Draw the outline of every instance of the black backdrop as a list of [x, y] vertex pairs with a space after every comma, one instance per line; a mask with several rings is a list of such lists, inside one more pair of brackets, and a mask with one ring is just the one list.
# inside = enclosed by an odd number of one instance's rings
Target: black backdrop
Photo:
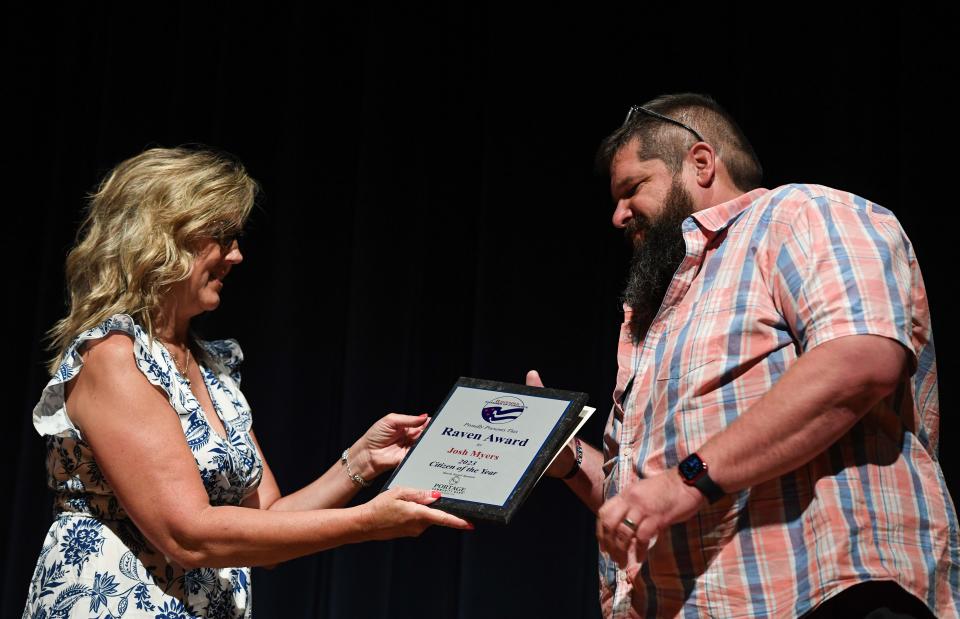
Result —
[[[265, 189], [243, 245], [245, 260], [228, 278], [220, 310], [200, 321], [206, 337], [237, 337], [245, 349], [244, 390], [253, 406], [258, 436], [283, 489], [297, 489], [325, 469], [372, 421], [387, 411], [430, 412], [459, 375], [521, 381], [526, 369], [537, 367], [549, 385], [587, 391], [600, 411], [583, 435], [597, 444], [613, 388], [620, 289], [628, 256], [619, 233], [610, 226], [611, 207], [603, 179], [592, 174], [592, 157], [598, 141], [621, 122], [628, 106], [667, 91], [711, 92], [740, 120], [766, 167], [766, 187], [799, 180], [837, 186], [871, 198], [899, 214], [924, 268], [940, 350], [944, 469], [955, 492], [958, 458], [949, 452], [957, 365], [945, 353], [957, 338], [948, 304], [948, 225], [952, 205], [954, 114], [944, 89], [956, 78], [950, 15], [910, 6], [886, 15], [849, 7], [761, 16], [731, 3], [711, 8], [614, 7], [593, 3], [568, 12], [553, 5], [492, 6], [457, 1], [381, 7], [300, 5], [245, 8], [229, 2], [156, 4], [151, 15], [104, 4], [56, 11], [8, 5], [4, 28], [7, 154], [4, 244], [6, 329], [4, 466], [8, 525], [2, 533], [2, 614], [17, 617], [49, 517], [42, 448], [29, 417], [44, 381], [41, 335], [63, 312], [62, 263], [81, 215], [84, 195], [109, 167], [149, 146], [202, 142], [238, 154]], [[255, 604], [260, 617], [598, 617], [593, 518], [560, 483], [546, 480], [509, 526], [465, 533], [432, 529], [418, 539], [344, 547], [255, 574]]]

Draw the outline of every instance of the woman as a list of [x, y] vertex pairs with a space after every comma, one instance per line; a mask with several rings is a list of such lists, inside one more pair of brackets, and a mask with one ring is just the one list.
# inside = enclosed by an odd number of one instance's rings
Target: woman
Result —
[[439, 496], [423, 490], [393, 489], [360, 506], [342, 508], [362, 485], [397, 464], [425, 426], [426, 416], [388, 415], [377, 422], [318, 479], [294, 494], [282, 496], [251, 428], [250, 408], [239, 389], [241, 352], [235, 340], [205, 342], [190, 334], [190, 319], [218, 307], [225, 278], [242, 259], [237, 237], [252, 208], [257, 186], [239, 163], [209, 151], [153, 148], [120, 164], [108, 175], [94, 195], [78, 241], [66, 259], [70, 312], [51, 330], [56, 356], [49, 366], [53, 375], [34, 411], [34, 426], [47, 438], [49, 483], [56, 493], [54, 521], [45, 540], [29, 590], [24, 617], [248, 617], [251, 613], [249, 568], [232, 566], [268, 565], [343, 544], [417, 534], [434, 523], [468, 530], [469, 522], [426, 506]]

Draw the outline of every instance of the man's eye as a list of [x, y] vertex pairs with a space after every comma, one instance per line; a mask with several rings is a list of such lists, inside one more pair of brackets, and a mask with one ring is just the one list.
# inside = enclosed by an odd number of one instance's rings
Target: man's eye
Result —
[[638, 184], [633, 185], [629, 191], [628, 195], [632, 196], [636, 194], [638, 191], [641, 185], [641, 183], [636, 183]]

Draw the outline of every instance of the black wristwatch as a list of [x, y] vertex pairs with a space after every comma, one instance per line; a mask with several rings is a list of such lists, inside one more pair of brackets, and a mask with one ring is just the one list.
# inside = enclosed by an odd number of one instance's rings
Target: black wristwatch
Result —
[[709, 477], [707, 464], [700, 458], [698, 454], [693, 453], [680, 462], [678, 469], [680, 475], [685, 484], [696, 487], [708, 500], [710, 504], [714, 503], [724, 496], [724, 491]]

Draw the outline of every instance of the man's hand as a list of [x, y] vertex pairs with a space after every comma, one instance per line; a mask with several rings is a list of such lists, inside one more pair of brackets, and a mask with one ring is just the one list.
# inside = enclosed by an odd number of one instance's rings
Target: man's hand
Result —
[[[596, 513], [603, 501], [603, 485], [604, 479], [602, 454], [585, 441], [581, 441], [583, 457], [579, 470], [572, 478], [564, 480], [567, 485], [592, 512]], [[572, 440], [564, 448], [547, 470], [545, 475], [558, 478], [565, 476], [573, 467], [576, 455]], [[535, 387], [544, 387], [537, 370], [530, 370], [526, 376], [526, 384]]]
[[542, 388], [544, 385], [541, 379], [537, 370], [531, 370], [527, 373], [525, 381], [526, 385], [531, 386], [538, 387]]
[[697, 489], [684, 484], [676, 470], [670, 470], [654, 477], [638, 480], [628, 486], [621, 494], [606, 501], [598, 511], [597, 533], [600, 549], [608, 553], [619, 566], [625, 568], [634, 563], [641, 563], [645, 558], [649, 547], [653, 545], [660, 534], [670, 525], [686, 521], [708, 502]]

